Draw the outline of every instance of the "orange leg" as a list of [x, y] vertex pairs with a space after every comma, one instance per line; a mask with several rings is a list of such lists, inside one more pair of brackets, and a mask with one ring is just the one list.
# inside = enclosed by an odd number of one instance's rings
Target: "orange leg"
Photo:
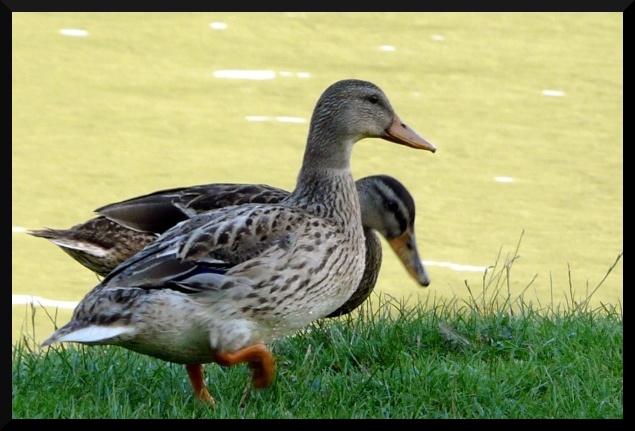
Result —
[[275, 375], [275, 361], [273, 355], [263, 343], [259, 343], [233, 352], [223, 352], [215, 351], [216, 362], [223, 366], [228, 366], [235, 365], [240, 363], [247, 362], [252, 371], [252, 383], [255, 388], [264, 388], [268, 386], [273, 382]]
[[209, 392], [204, 382], [203, 364], [187, 364], [186, 369], [191, 383], [195, 393], [196, 397], [212, 406], [215, 406], [215, 401]]

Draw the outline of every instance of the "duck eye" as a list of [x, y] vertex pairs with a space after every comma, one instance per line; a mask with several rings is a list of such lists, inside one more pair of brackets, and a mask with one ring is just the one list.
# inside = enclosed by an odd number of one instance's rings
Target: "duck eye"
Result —
[[369, 102], [373, 104], [377, 104], [379, 101], [379, 97], [375, 95], [372, 95], [368, 97]]

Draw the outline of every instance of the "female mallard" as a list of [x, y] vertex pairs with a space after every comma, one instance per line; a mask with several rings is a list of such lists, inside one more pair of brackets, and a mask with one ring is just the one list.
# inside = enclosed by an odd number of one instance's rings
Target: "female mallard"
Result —
[[335, 311], [350, 297], [362, 278], [365, 260], [364, 239], [358, 195], [351, 172], [350, 159], [353, 145], [365, 137], [375, 137], [416, 148], [435, 152], [435, 147], [406, 126], [395, 113], [384, 93], [374, 83], [358, 80], [342, 80], [328, 87], [318, 100], [311, 119], [305, 152], [296, 187], [289, 197], [276, 204], [250, 204], [230, 206], [202, 213], [175, 225], [148, 246], [116, 268], [79, 302], [70, 322], [55, 331], [41, 346], [62, 342], [76, 342], [91, 345], [116, 345], [170, 362], [185, 364], [196, 396], [213, 405], [214, 401], [205, 385], [202, 364], [214, 362], [226, 367], [246, 362], [253, 371], [252, 383], [257, 389], [270, 385], [275, 375], [274, 357], [265, 345], [275, 339], [286, 336]]
[[[162, 233], [179, 222], [208, 210], [247, 203], [278, 203], [290, 195], [288, 191], [266, 185], [217, 183], [204, 185], [163, 190], [104, 206], [95, 211], [100, 215], [68, 229], [46, 229], [31, 231], [32, 235], [49, 239], [81, 264], [101, 276], [105, 276], [117, 266], [152, 242]], [[374, 175], [357, 180], [356, 184], [359, 195], [366, 250], [366, 260], [364, 274], [358, 287], [348, 301], [327, 317], [332, 317], [348, 314], [364, 302], [374, 289], [382, 262], [381, 243], [374, 231], [380, 233], [391, 246], [410, 275], [422, 286], [429, 286], [430, 280], [418, 252], [414, 231], [415, 211], [414, 199], [403, 184], [394, 178], [386, 175]]]

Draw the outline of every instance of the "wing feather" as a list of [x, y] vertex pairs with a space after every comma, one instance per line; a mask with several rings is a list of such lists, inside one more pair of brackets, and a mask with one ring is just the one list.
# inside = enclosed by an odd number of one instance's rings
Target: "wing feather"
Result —
[[120, 288], [125, 287], [151, 289], [169, 288], [187, 293], [200, 291], [206, 289], [213, 289], [223, 281], [223, 274], [235, 266], [257, 257], [277, 252], [288, 247], [301, 224], [312, 216], [299, 209], [276, 204], [246, 204], [246, 205], [227, 207], [203, 213], [181, 222], [167, 231], [147, 247], [114, 269], [101, 283], [101, 288]]

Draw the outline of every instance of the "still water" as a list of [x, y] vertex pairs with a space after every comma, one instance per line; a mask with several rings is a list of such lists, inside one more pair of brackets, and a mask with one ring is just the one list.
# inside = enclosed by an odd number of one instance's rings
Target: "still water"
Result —
[[[65, 324], [73, 305], [99, 280], [52, 244], [26, 234], [25, 229], [69, 227], [90, 217], [98, 206], [164, 188], [215, 182], [266, 183], [291, 190], [301, 161], [311, 110], [322, 91], [333, 82], [345, 78], [368, 79], [384, 89], [402, 119], [439, 148], [435, 154], [415, 152], [376, 140], [361, 141], [354, 149], [353, 166], [355, 177], [384, 173], [400, 179], [413, 194], [417, 207], [417, 240], [433, 284], [424, 290], [411, 280], [389, 248], [384, 246], [384, 261], [376, 291], [403, 300], [445, 300], [469, 297], [466, 283], [475, 291], [482, 291], [484, 269], [519, 253], [510, 270], [509, 292], [543, 304], [583, 300], [599, 284], [623, 248], [623, 22], [620, 13], [179, 13], [128, 14], [124, 13], [31, 13], [12, 15], [12, 247], [13, 341], [25, 330], [40, 341], [53, 329], [52, 319]], [[622, 302], [623, 268], [621, 259], [591, 299], [593, 304]], [[27, 306], [35, 295], [42, 305]]]

